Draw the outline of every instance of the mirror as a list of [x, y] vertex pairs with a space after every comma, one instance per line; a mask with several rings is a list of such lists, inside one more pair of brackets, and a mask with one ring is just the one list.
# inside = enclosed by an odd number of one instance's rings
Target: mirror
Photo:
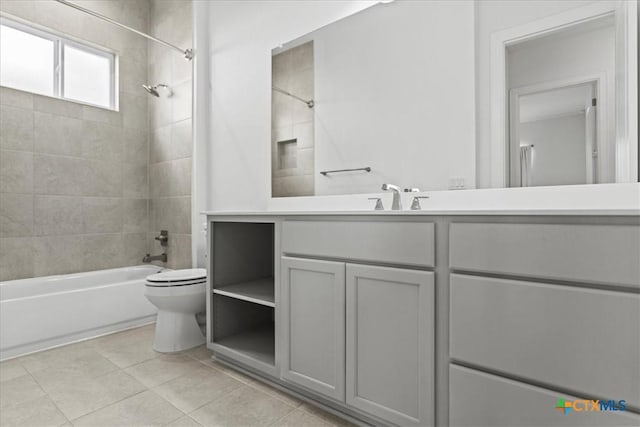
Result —
[[543, 186], [637, 181], [637, 134], [630, 131], [637, 123], [637, 101], [623, 94], [631, 88], [637, 89], [629, 55], [637, 55], [637, 34], [630, 32], [637, 17], [632, 2], [597, 2], [580, 7], [566, 1], [559, 7], [546, 9], [545, 2], [528, 2], [530, 7], [502, 2], [421, 2], [399, 1], [380, 3], [272, 49], [271, 108], [272, 197], [305, 196], [380, 192], [381, 183], [392, 183], [407, 189], [438, 190], [495, 187]]

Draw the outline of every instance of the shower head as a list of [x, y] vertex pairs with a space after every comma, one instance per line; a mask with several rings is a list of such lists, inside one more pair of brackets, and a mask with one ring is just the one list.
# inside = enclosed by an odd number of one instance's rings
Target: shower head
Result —
[[167, 95], [169, 98], [172, 94], [172, 92], [168, 85], [164, 84], [148, 85], [143, 84], [142, 87], [150, 94], [156, 97], [160, 97], [160, 95], [158, 91], [158, 89], [163, 89], [167, 91]]
[[147, 85], [143, 84], [142, 87], [150, 94], [156, 97], [159, 97], [159, 94], [157, 90], [156, 91], [156, 86]]

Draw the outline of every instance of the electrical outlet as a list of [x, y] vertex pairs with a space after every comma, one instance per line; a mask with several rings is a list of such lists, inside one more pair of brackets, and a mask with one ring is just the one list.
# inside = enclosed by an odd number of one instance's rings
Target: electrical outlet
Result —
[[465, 178], [463, 177], [455, 176], [449, 178], [449, 189], [452, 190], [457, 190], [464, 189], [465, 187]]

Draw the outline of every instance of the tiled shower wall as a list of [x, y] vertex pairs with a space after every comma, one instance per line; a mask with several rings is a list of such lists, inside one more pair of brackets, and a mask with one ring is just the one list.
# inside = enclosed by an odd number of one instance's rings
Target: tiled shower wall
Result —
[[[120, 61], [119, 108], [116, 112], [3, 88], [0, 93], [0, 280], [68, 273], [139, 264], [147, 250], [148, 212], [148, 161], [147, 94], [139, 86], [147, 80], [147, 41], [142, 38], [53, 1], [1, 0], [0, 10], [9, 14], [49, 28], [60, 33], [106, 47], [118, 53]], [[131, 26], [145, 30], [149, 27], [149, 0], [78, 1], [83, 5]]]
[[[301, 196], [310, 196], [314, 194], [314, 111], [303, 102], [277, 91], [272, 91], [272, 197]], [[314, 49], [313, 40], [280, 53], [272, 57], [272, 84], [276, 87], [306, 100], [312, 100], [314, 96]]]
[[[153, 238], [163, 229], [169, 230], [168, 261], [167, 266], [171, 268], [191, 268], [191, 188], [192, 152], [192, 62], [187, 60], [178, 52], [156, 44], [150, 41], [148, 45], [149, 59], [148, 77], [151, 84], [166, 84], [171, 87], [172, 95], [168, 97], [165, 91], [160, 90], [160, 98], [148, 96], [150, 140], [149, 180], [150, 208], [149, 247], [152, 254], [160, 254], [163, 249]], [[192, 2], [181, 0], [151, 0], [150, 33], [154, 36], [167, 41], [182, 48], [189, 48], [193, 46], [192, 33]]]

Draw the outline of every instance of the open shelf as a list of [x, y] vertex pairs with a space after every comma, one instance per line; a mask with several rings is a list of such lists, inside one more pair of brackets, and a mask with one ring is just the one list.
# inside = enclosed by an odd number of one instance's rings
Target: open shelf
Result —
[[213, 289], [213, 293], [221, 295], [271, 307], [275, 307], [274, 288], [274, 281], [273, 277], [241, 282], [216, 288]]
[[220, 345], [251, 358], [270, 365], [275, 365], [275, 349], [274, 324], [271, 323], [249, 330], [228, 336], [216, 342], [216, 344]]

